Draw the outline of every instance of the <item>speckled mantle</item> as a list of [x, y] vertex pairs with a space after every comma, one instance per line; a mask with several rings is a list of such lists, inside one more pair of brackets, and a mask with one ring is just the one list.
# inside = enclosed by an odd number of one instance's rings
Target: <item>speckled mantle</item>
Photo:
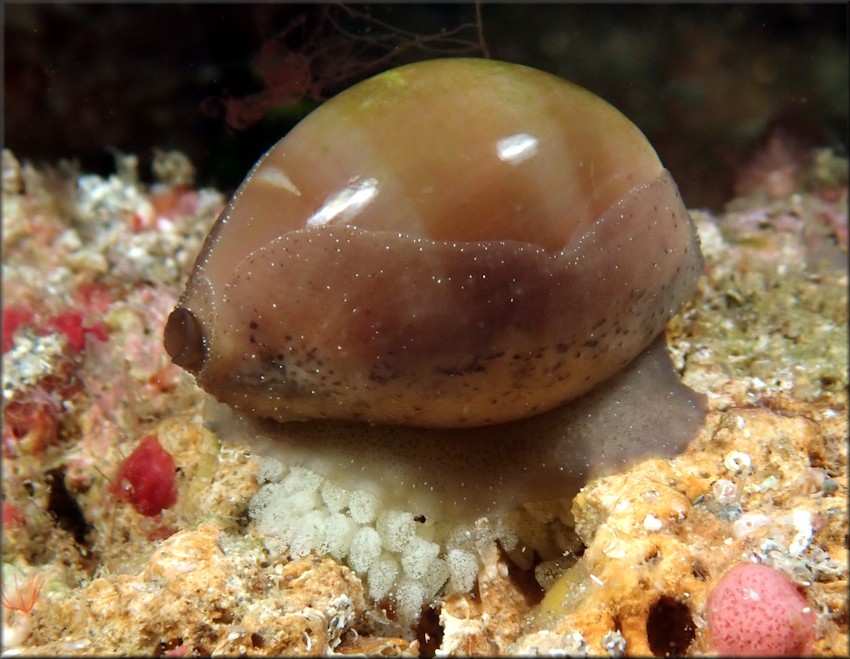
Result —
[[[137, 182], [133, 157], [121, 158], [118, 173], [107, 180], [66, 170], [37, 171], [3, 153], [3, 308], [34, 309], [36, 319], [70, 310], [82, 314], [84, 328], [103, 323], [106, 341], [91, 332], [78, 352], [64, 333], [23, 325], [10, 339], [3, 366], [4, 417], [3, 510], [4, 650], [29, 654], [249, 654], [353, 653], [412, 654], [437, 649], [448, 654], [563, 653], [658, 655], [670, 650], [703, 655], [709, 648], [703, 612], [708, 588], [733, 564], [745, 559], [768, 563], [790, 574], [818, 612], [817, 654], [848, 654], [847, 567], [847, 223], [847, 177], [773, 200], [753, 195], [733, 201], [723, 215], [694, 211], [707, 264], [697, 297], [668, 327], [672, 354], [687, 384], [708, 395], [711, 412], [702, 431], [685, 454], [669, 461], [650, 460], [620, 474], [591, 482], [572, 503], [537, 513], [556, 521], [574, 515], [582, 546], [574, 555], [536, 565], [537, 580], [550, 588], [547, 596], [494, 545], [485, 550], [477, 587], [469, 594], [440, 597], [437, 610], [415, 631], [393, 624], [383, 606], [366, 600], [359, 576], [328, 558], [310, 556], [294, 561], [269, 556], [244, 514], [256, 487], [256, 463], [240, 448], [225, 447], [200, 422], [201, 395], [190, 378], [169, 364], [161, 344], [161, 328], [203, 238], [225, 201], [219, 192], [192, 188], [191, 165], [177, 154], [159, 154], [154, 165], [160, 182], [150, 188]], [[178, 503], [157, 517], [144, 517], [114, 496], [110, 480], [142, 437], [153, 432], [177, 463]]]

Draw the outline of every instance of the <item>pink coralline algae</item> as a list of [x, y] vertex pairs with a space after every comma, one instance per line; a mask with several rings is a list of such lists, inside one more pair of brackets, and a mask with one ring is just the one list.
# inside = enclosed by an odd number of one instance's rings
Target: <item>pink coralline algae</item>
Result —
[[722, 655], [755, 656], [797, 656], [812, 653], [815, 630], [815, 614], [805, 598], [785, 574], [771, 567], [755, 564], [739, 564], [726, 573], [714, 587], [707, 600], [707, 616], [713, 650]]
[[170, 508], [176, 502], [177, 496], [175, 485], [175, 464], [171, 455], [162, 447], [153, 435], [146, 436], [136, 449], [125, 459], [120, 468], [115, 483], [115, 489], [118, 496], [132, 505], [140, 514], [150, 517], [157, 515], [164, 509]]

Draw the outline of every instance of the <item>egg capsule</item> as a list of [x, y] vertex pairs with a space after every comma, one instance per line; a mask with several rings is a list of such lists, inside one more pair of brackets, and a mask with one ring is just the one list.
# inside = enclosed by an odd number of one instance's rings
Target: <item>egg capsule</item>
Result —
[[674, 182], [639, 129], [613, 107], [591, 93], [551, 75], [524, 66], [480, 59], [448, 59], [420, 62], [383, 73], [353, 87], [318, 108], [261, 157], [207, 237], [184, 293], [165, 328], [165, 346], [174, 362], [192, 373], [201, 387], [234, 408], [279, 421], [329, 419], [432, 428], [453, 428], [505, 423], [545, 412], [584, 394], [623, 369], [661, 333], [668, 320], [693, 293], [702, 262], [696, 234]]

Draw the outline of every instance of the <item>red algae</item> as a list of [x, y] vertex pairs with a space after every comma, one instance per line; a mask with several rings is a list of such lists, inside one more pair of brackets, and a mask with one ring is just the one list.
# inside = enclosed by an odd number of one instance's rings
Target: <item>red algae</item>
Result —
[[100, 341], [108, 341], [108, 332], [103, 322], [95, 322], [91, 324], [85, 324], [83, 311], [67, 309], [42, 317], [33, 310], [16, 306], [10, 306], [3, 309], [3, 352], [5, 353], [12, 349], [16, 332], [28, 327], [35, 330], [38, 335], [43, 336], [53, 333], [64, 335], [71, 353], [80, 353], [85, 349], [87, 336], [91, 336]]
[[160, 444], [155, 436], [149, 435], [143, 439], [139, 445], [121, 465], [115, 483], [115, 493], [122, 499], [130, 503], [140, 514], [150, 517], [157, 515], [163, 510], [172, 507], [177, 499], [175, 484], [175, 464], [173, 458]]
[[25, 517], [22, 511], [11, 503], [4, 501], [2, 509], [2, 525], [4, 529], [19, 528], [25, 525]]
[[34, 318], [34, 314], [30, 310], [16, 306], [3, 307], [2, 318], [2, 349], [3, 353], [9, 352], [13, 345], [15, 332], [21, 327], [30, 324]]

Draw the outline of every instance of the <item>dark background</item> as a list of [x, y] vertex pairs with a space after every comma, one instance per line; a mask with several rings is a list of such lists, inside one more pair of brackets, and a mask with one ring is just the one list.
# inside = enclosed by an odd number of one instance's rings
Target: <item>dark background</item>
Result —
[[[106, 174], [114, 169], [110, 148], [136, 153], [147, 163], [154, 147], [184, 150], [198, 167], [200, 184], [234, 189], [254, 161], [320, 100], [380, 70], [425, 57], [480, 53], [473, 5], [208, 5], [4, 5], [4, 141], [19, 159], [53, 163], [62, 158], [77, 160], [84, 169]], [[846, 156], [848, 135], [848, 5], [593, 5], [483, 4], [483, 34], [491, 57], [534, 66], [581, 84], [618, 107], [645, 132], [680, 185], [688, 205], [718, 207], [730, 197], [736, 169], [776, 126], [815, 145], [832, 147]], [[296, 91], [250, 126], [235, 131], [226, 121], [224, 98], [245, 98], [265, 90], [262, 71]], [[308, 64], [309, 86], [287, 78], [287, 63]], [[283, 31], [286, 35], [274, 55], [258, 62], [256, 55]], [[297, 91], [309, 90], [315, 98], [301, 98]]]

